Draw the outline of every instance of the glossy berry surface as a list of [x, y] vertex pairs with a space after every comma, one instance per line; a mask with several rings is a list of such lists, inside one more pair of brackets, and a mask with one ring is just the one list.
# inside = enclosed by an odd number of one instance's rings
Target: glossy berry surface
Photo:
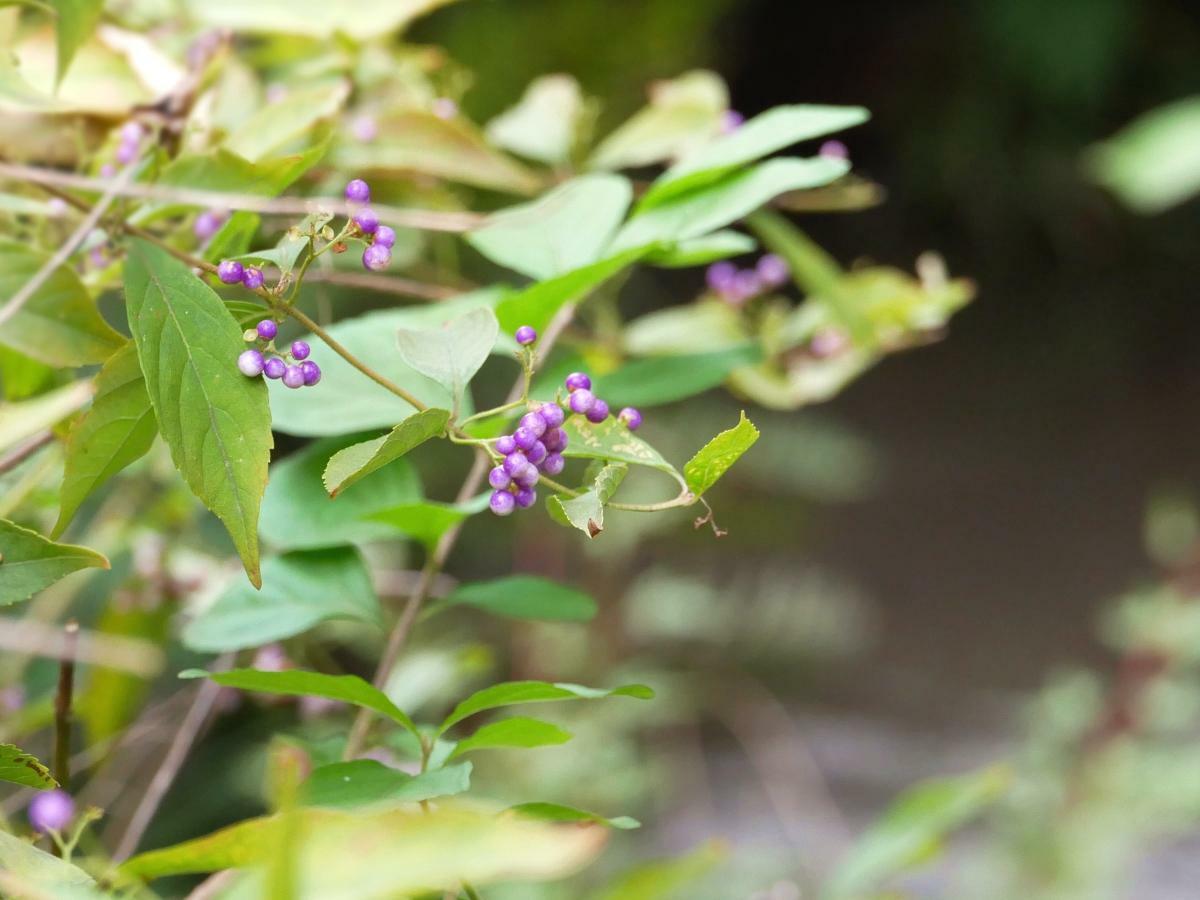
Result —
[[766, 254], [759, 259], [756, 268], [758, 276], [762, 283], [769, 287], [777, 287], [787, 282], [790, 272], [787, 263], [778, 254]]
[[235, 260], [226, 260], [221, 262], [218, 266], [217, 274], [220, 281], [226, 284], [235, 284], [241, 282], [244, 272], [243, 264], [239, 261]]
[[643, 419], [641, 412], [637, 409], [632, 407], [627, 407], [622, 409], [618, 415], [618, 420], [623, 424], [631, 431], [635, 431], [641, 426]]
[[293, 341], [290, 348], [291, 355], [295, 361], [303, 361], [310, 355], [311, 349], [308, 343], [301, 340]]
[[506, 516], [512, 513], [515, 507], [516, 503], [514, 495], [506, 490], [495, 490], [491, 496], [489, 503], [491, 511], [497, 515]]
[[507, 455], [503, 463], [503, 467], [510, 476], [514, 476], [529, 466], [528, 460], [522, 451], [518, 450]]
[[248, 377], [255, 377], [261, 375], [264, 369], [265, 361], [263, 354], [259, 351], [254, 349], [248, 349], [241, 353], [238, 358], [237, 363], [239, 370]]
[[534, 443], [532, 447], [528, 448], [525, 452], [529, 462], [535, 465], [539, 465], [544, 460], [548, 453], [548, 451], [544, 443], [539, 440]]
[[513, 475], [513, 480], [519, 487], [532, 487], [537, 484], [540, 476], [537, 467], [527, 464], [525, 467]]
[[522, 451], [529, 450], [538, 440], [539, 435], [527, 428], [523, 427], [519, 427], [513, 434], [513, 438], [516, 445]]
[[262, 287], [264, 283], [264, 275], [261, 269], [254, 267], [246, 267], [243, 274], [242, 283], [247, 289], [256, 290]]
[[565, 466], [565, 461], [562, 455], [557, 452], [550, 452], [541, 464], [541, 469], [547, 476], [554, 476], [560, 474]]
[[389, 248], [393, 248], [396, 241], [396, 232], [392, 227], [380, 224], [374, 232], [373, 244]]
[[570, 396], [569, 403], [571, 410], [576, 413], [585, 414], [590, 410], [595, 403], [596, 399], [590, 390], [582, 387], [573, 391]]
[[379, 219], [373, 210], [369, 208], [365, 208], [358, 211], [353, 218], [354, 223], [363, 234], [373, 234], [379, 227]]
[[256, 328], [256, 332], [261, 339], [271, 341], [277, 335], [278, 329], [277, 323], [274, 320], [266, 319], [259, 322]]
[[536, 501], [537, 497], [536, 491], [531, 487], [524, 487], [519, 490], [515, 496], [515, 503], [517, 507], [526, 508], [533, 506]]
[[542, 442], [547, 449], [551, 451], [558, 451], [563, 449], [567, 446], [568, 440], [566, 433], [560, 428], [555, 427], [547, 430], [542, 437]]
[[599, 424], [606, 420], [609, 414], [609, 406], [603, 399], [596, 398], [590, 409], [587, 410], [586, 416], [589, 421], [595, 424]]
[[519, 421], [519, 427], [526, 429], [531, 432], [537, 437], [541, 437], [546, 431], [548, 424], [546, 420], [541, 413], [537, 411], [526, 413]]
[[276, 379], [283, 377], [287, 368], [286, 364], [280, 357], [272, 357], [266, 360], [263, 371], [267, 378]]
[[491, 487], [497, 490], [505, 490], [511, 483], [511, 477], [505, 470], [503, 466], [496, 466], [490, 470], [488, 480]]
[[31, 802], [28, 808], [28, 817], [31, 825], [37, 832], [45, 832], [51, 830], [62, 832], [70, 823], [74, 816], [74, 800], [65, 792], [57, 789], [38, 793]]
[[538, 336], [536, 331], [532, 326], [524, 325], [518, 328], [515, 333], [515, 338], [518, 343], [524, 346], [530, 345], [536, 341]]
[[312, 386], [316, 384], [320, 381], [322, 374], [321, 370], [317, 363], [310, 360], [306, 360], [299, 366], [304, 376], [304, 384], [307, 386]]
[[508, 455], [517, 449], [515, 441], [511, 435], [504, 435], [496, 440], [495, 448], [497, 452], [503, 455]]
[[303, 387], [305, 383], [304, 373], [299, 366], [286, 366], [285, 371], [282, 377], [283, 383], [288, 387], [294, 389]]
[[564, 383], [569, 392], [573, 392], [582, 389], [586, 390], [591, 388], [592, 383], [590, 378], [587, 374], [580, 372], [574, 372], [567, 376]]
[[370, 190], [368, 185], [363, 179], [353, 179], [346, 185], [344, 194], [346, 199], [353, 203], [367, 203], [370, 199]]
[[391, 252], [389, 248], [380, 244], [373, 244], [364, 250], [362, 258], [363, 267], [371, 271], [380, 271], [386, 269], [390, 263], [391, 259]]
[[556, 428], [562, 425], [565, 420], [565, 414], [561, 407], [554, 403], [544, 403], [538, 408], [538, 412], [546, 424], [548, 428]]

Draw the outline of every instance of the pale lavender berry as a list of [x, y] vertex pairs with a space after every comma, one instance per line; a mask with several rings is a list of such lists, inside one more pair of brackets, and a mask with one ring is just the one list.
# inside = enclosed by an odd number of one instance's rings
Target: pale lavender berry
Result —
[[292, 343], [290, 349], [291, 356], [297, 361], [303, 361], [309, 357], [311, 350], [310, 346], [306, 341], [298, 340]]
[[125, 123], [120, 130], [119, 135], [121, 141], [125, 143], [135, 144], [141, 141], [145, 135], [145, 131], [143, 127], [139, 122], [131, 120]]
[[392, 227], [380, 224], [374, 232], [373, 244], [389, 248], [393, 248], [396, 240], [396, 232]]
[[353, 179], [345, 186], [345, 196], [347, 200], [353, 203], [367, 203], [370, 199], [370, 190], [368, 185], [363, 179]]
[[270, 341], [277, 335], [278, 327], [276, 322], [270, 319], [266, 319], [259, 322], [256, 327], [256, 332], [261, 339]]
[[531, 488], [535, 486], [540, 478], [540, 474], [538, 468], [532, 465], [526, 465], [525, 467], [513, 475], [513, 481], [519, 487]]
[[503, 435], [496, 440], [495, 448], [497, 452], [503, 455], [507, 455], [513, 453], [517, 448], [515, 441], [511, 435]]
[[531, 464], [538, 465], [544, 460], [548, 452], [546, 447], [542, 441], [536, 441], [532, 447], [525, 451], [528, 460]]
[[709, 266], [706, 272], [706, 282], [710, 290], [719, 293], [727, 293], [732, 290], [738, 271], [737, 267], [733, 263], [726, 261], [719, 261]]
[[820, 147], [818, 152], [821, 157], [829, 159], [847, 160], [849, 155], [847, 146], [842, 142], [834, 138], [823, 143]]
[[790, 274], [789, 268], [785, 260], [777, 254], [766, 254], [759, 259], [756, 266], [756, 272], [761, 282], [768, 287], [778, 287], [787, 282]]
[[573, 392], [581, 389], [586, 390], [591, 388], [591, 379], [587, 374], [580, 372], [575, 372], [568, 375], [565, 381], [565, 385], [568, 391]]
[[563, 449], [567, 446], [568, 440], [567, 434], [563, 429], [555, 427], [547, 430], [542, 437], [542, 442], [549, 451], [558, 451]]
[[243, 285], [248, 289], [253, 290], [257, 290], [263, 286], [264, 282], [264, 275], [261, 269], [252, 266], [245, 268], [242, 280]]
[[266, 360], [263, 371], [267, 378], [274, 379], [278, 379], [283, 377], [286, 371], [287, 367], [286, 363], [279, 357], [272, 357]]
[[366, 114], [362, 114], [355, 117], [351, 125], [351, 131], [355, 139], [361, 142], [368, 143], [375, 140], [378, 135], [378, 123], [374, 117]]
[[597, 424], [604, 422], [607, 418], [609, 414], [609, 407], [605, 400], [596, 398], [590, 409], [587, 410], [586, 415], [587, 419], [591, 422]]
[[622, 409], [618, 415], [618, 419], [629, 431], [635, 431], [641, 426], [643, 419], [641, 412], [637, 409], [632, 407], [627, 407]]
[[528, 450], [537, 442], [539, 435], [527, 428], [522, 426], [517, 428], [513, 435], [514, 442], [519, 449], [523, 451]]
[[497, 490], [492, 493], [489, 503], [490, 508], [493, 513], [499, 516], [506, 516], [512, 513], [515, 507], [515, 499], [513, 494], [506, 490]]
[[532, 326], [524, 325], [518, 328], [515, 333], [515, 338], [518, 344], [525, 346], [532, 344], [537, 340], [537, 332]]
[[534, 433], [535, 437], [540, 437], [545, 433], [548, 423], [542, 414], [538, 411], [532, 411], [523, 415], [519, 422], [519, 426], [528, 430]]
[[454, 118], [458, 112], [458, 106], [456, 102], [449, 98], [441, 97], [434, 100], [432, 107], [433, 114], [440, 119], [447, 120]]
[[498, 465], [490, 470], [488, 479], [490, 486], [497, 490], [505, 490], [511, 483], [511, 477], [505, 470], [503, 466]]
[[565, 414], [560, 406], [555, 403], [544, 403], [537, 409], [548, 428], [556, 428], [564, 422], [565, 418]]
[[542, 462], [540, 466], [542, 472], [549, 476], [555, 476], [562, 472], [565, 465], [565, 461], [562, 455], [557, 452], [550, 452]]
[[363, 267], [371, 271], [380, 271], [384, 270], [389, 266], [391, 259], [391, 250], [386, 246], [379, 244], [373, 244], [365, 249], [362, 258]]
[[220, 281], [226, 284], [235, 284], [241, 282], [244, 274], [244, 268], [242, 262], [235, 260], [224, 260], [219, 264], [217, 273]]
[[353, 218], [354, 223], [363, 234], [373, 234], [378, 228], [380, 223], [376, 214], [371, 208], [367, 207], [358, 211]]
[[744, 302], [758, 295], [761, 291], [763, 286], [757, 272], [753, 270], [747, 269], [738, 272], [732, 290], [728, 298], [737, 303]]
[[284, 384], [289, 388], [296, 389], [305, 385], [305, 379], [303, 371], [299, 366], [286, 366], [282, 379]]
[[720, 122], [720, 130], [721, 134], [728, 134], [738, 129], [745, 122], [745, 116], [736, 110], [728, 109], [723, 112]]
[[237, 362], [238, 367], [241, 372], [248, 377], [256, 377], [262, 374], [265, 364], [265, 360], [263, 355], [259, 350], [253, 349], [249, 349], [242, 352], [239, 356]]
[[137, 159], [139, 148], [136, 143], [123, 143], [118, 145], [115, 155], [117, 162], [123, 165], [127, 165], [133, 162]]
[[504, 469], [511, 477], [529, 466], [527, 458], [522, 451], [516, 450], [506, 456], [502, 465]]
[[224, 217], [220, 212], [213, 210], [205, 210], [198, 215], [193, 225], [193, 231], [197, 239], [201, 241], [206, 241], [212, 238], [220, 229], [224, 223]]
[[822, 359], [838, 355], [849, 347], [850, 342], [846, 334], [837, 328], [825, 328], [816, 332], [813, 336], [810, 343], [810, 352], [816, 357]]
[[576, 413], [585, 414], [590, 410], [596, 401], [594, 394], [589, 390], [582, 387], [573, 391], [570, 396], [569, 403], [571, 410]]
[[536, 502], [537, 496], [536, 491], [531, 487], [522, 487], [515, 496], [515, 503], [517, 507], [524, 508], [529, 508]]
[[316, 384], [320, 381], [322, 374], [320, 367], [314, 362], [310, 360], [306, 360], [299, 366], [304, 376], [304, 382], [306, 386], [312, 386]]
[[101, 166], [99, 172], [100, 176], [106, 178], [113, 177], [116, 173], [116, 169], [114, 165], [110, 163], [106, 163]]
[[30, 803], [27, 812], [30, 823], [37, 833], [51, 830], [61, 832], [69, 825], [74, 816], [74, 800], [64, 791], [56, 789], [39, 793]]

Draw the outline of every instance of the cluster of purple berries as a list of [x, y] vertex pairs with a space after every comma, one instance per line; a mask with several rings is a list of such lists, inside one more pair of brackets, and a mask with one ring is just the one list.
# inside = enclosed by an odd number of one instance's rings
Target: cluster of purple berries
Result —
[[722, 261], [713, 264], [707, 269], [706, 278], [708, 288], [730, 304], [741, 305], [766, 291], [780, 287], [788, 281], [790, 273], [787, 263], [776, 254], [766, 254], [760, 258], [754, 268], [740, 269], [731, 262]]
[[[283, 357], [276, 355], [267, 357], [260, 348], [247, 349], [240, 354], [237, 361], [238, 369], [249, 378], [264, 375], [270, 379], [281, 379], [284, 385], [293, 389], [315, 385], [320, 381], [322, 372], [316, 362], [308, 359], [311, 349], [307, 342], [298, 340], [291, 343], [288, 354], [295, 364], [288, 364]], [[254, 333], [256, 338], [264, 341], [269, 348], [277, 333], [278, 327], [274, 320], [266, 319], [259, 322]]]
[[364, 238], [371, 242], [363, 252], [362, 263], [365, 268], [371, 271], [381, 271], [387, 268], [391, 261], [392, 249], [396, 240], [396, 234], [393, 228], [380, 223], [377, 215], [367, 204], [370, 200], [370, 187], [363, 179], [353, 179], [345, 187], [344, 196], [350, 203], [363, 204], [352, 217], [352, 221]]

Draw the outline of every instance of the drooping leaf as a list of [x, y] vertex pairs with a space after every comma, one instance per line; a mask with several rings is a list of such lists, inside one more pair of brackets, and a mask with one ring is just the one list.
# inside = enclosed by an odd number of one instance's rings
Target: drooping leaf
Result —
[[183, 264], [152, 244], [140, 241], [131, 244], [125, 270], [127, 307], [145, 383], [160, 429], [177, 467], [195, 494], [224, 522], [253, 585], [259, 587], [258, 514], [267, 478], [267, 467], [273, 441], [265, 386], [261, 380], [245, 378], [236, 368], [236, 359], [245, 347], [241, 332], [225, 310], [219, 298]]
[[188, 624], [183, 633], [183, 643], [196, 651], [220, 652], [258, 646], [302, 633], [320, 622], [332, 619], [353, 619], [383, 627], [382, 613], [368, 573], [357, 551], [347, 546], [315, 551], [296, 552], [278, 557], [268, 557], [263, 566], [263, 584], [261, 592], [253, 590], [243, 583], [232, 584], [212, 605]]
[[487, 359], [495, 345], [499, 329], [495, 313], [484, 306], [472, 310], [436, 329], [424, 330], [401, 328], [397, 334], [400, 355], [415, 370], [439, 383], [450, 393], [456, 409], [471, 379]]
[[301, 799], [307, 805], [332, 808], [348, 808], [421, 801], [464, 793], [470, 788], [471, 763], [467, 761], [414, 775], [392, 768], [374, 760], [362, 759], [325, 765], [315, 769], [302, 787]]
[[556, 74], [540, 77], [530, 83], [518, 104], [491, 120], [486, 127], [486, 135], [492, 143], [526, 158], [552, 165], [567, 164], [579, 139], [578, 131], [584, 110], [584, 100], [578, 82], [569, 75]]
[[704, 392], [721, 385], [734, 369], [761, 361], [762, 349], [752, 342], [731, 349], [706, 353], [647, 357], [630, 360], [614, 371], [593, 377], [594, 390], [615, 409], [625, 406], [642, 408], [675, 402]]
[[[0, 343], [55, 367], [69, 367], [102, 363], [125, 343], [125, 339], [104, 321], [78, 275], [67, 266], [58, 266], [12, 318], [0, 325]], [[26, 244], [0, 239], [0, 307], [17, 293], [42, 267], [49, 257]]]
[[534, 202], [506, 209], [490, 217], [485, 224], [468, 235], [468, 242], [492, 261], [538, 280], [543, 280], [566, 274], [598, 261], [624, 217], [632, 196], [632, 189], [627, 179], [614, 175], [594, 174], [575, 178], [555, 188]]
[[336, 114], [343, 106], [350, 92], [350, 85], [345, 81], [339, 80], [328, 84], [292, 90], [279, 102], [268, 104], [246, 120], [231, 134], [226, 137], [223, 144], [226, 149], [253, 163], [259, 162], [308, 134], [320, 121]]
[[366, 518], [370, 521], [384, 524], [423, 544], [428, 548], [433, 548], [445, 533], [468, 517], [480, 512], [485, 508], [488, 497], [485, 493], [474, 501], [463, 504], [448, 504], [429, 501], [403, 504], [382, 509], [369, 514]]
[[620, 816], [609, 818], [572, 807], [548, 802], [527, 802], [510, 807], [508, 812], [521, 816], [546, 821], [558, 822], [602, 824], [620, 830], [628, 830], [640, 828], [642, 823], [632, 817]]
[[545, 578], [526, 575], [515, 575], [484, 582], [475, 582], [462, 585], [440, 603], [444, 606], [468, 606], [503, 617], [522, 620], [583, 622], [591, 620], [596, 615], [597, 607], [595, 601], [588, 595]]
[[[5, 893], [16, 900], [50, 898], [57, 900], [87, 900], [104, 896], [97, 892], [93, 893], [88, 890], [95, 884], [94, 880], [82, 869], [36, 847], [32, 843], [0, 830], [0, 870], [11, 879], [4, 886]], [[21, 895], [20, 889], [28, 892]]]
[[414, 414], [395, 426], [391, 432], [379, 438], [354, 444], [339, 451], [330, 457], [323, 474], [324, 485], [330, 496], [336, 497], [338, 493], [361, 479], [405, 455], [413, 449], [428, 440], [444, 434], [450, 414], [448, 410], [432, 408]]
[[590, 538], [596, 538], [604, 529], [604, 507], [626, 475], [628, 468], [625, 463], [605, 463], [597, 473], [593, 486], [577, 496], [565, 499], [557, 495], [550, 496], [547, 501], [548, 511], [562, 524], [572, 526], [582, 531]]
[[753, 252], [757, 246], [753, 239], [739, 232], [730, 230], [722, 230], [706, 235], [681, 241], [650, 253], [646, 258], [646, 263], [669, 268], [683, 268], [704, 265], [714, 261]]
[[454, 758], [476, 750], [506, 748], [532, 748], [562, 744], [570, 740], [573, 735], [551, 723], [524, 717], [513, 717], [484, 725], [467, 738], [459, 741], [450, 757]]
[[375, 711], [391, 719], [415, 735], [420, 736], [411, 718], [388, 699], [386, 695], [361, 678], [351, 675], [332, 675], [296, 669], [273, 671], [250, 669], [234, 669], [226, 671], [210, 673], [199, 670], [187, 670], [179, 674], [181, 678], [207, 677], [220, 685], [255, 692], [292, 696], [313, 696], [344, 702]]
[[743, 410], [736, 426], [717, 435], [695, 454], [684, 466], [683, 474], [690, 490], [697, 496], [703, 495], [758, 439], [759, 431], [746, 417]]
[[64, 475], [60, 493], [60, 512], [51, 537], [56, 537], [62, 533], [86, 498], [111, 477], [148, 452], [157, 433], [157, 426], [134, 344], [129, 342], [105, 363], [96, 378], [96, 395], [91, 408], [72, 430], [66, 446]]
[[55, 543], [33, 531], [17, 525], [7, 520], [0, 519], [0, 606], [5, 606], [28, 599], [31, 595], [56, 582], [67, 575], [85, 568], [111, 568], [108, 560], [102, 555], [85, 547]]
[[61, 82], [77, 50], [91, 34], [98, 22], [104, 7], [103, 0], [51, 0], [57, 13], [56, 28], [57, 61], [56, 66], [56, 83]]
[[563, 426], [569, 438], [569, 443], [563, 455], [569, 457], [598, 459], [644, 466], [673, 474], [676, 470], [653, 447], [633, 434], [612, 416], [599, 424], [589, 422], [584, 416], [576, 414], [568, 416]]
[[51, 774], [48, 768], [32, 755], [11, 744], [0, 744], [0, 780], [28, 787], [47, 789], [58, 787], [58, 783]]
[[282, 549], [309, 549], [370, 542], [394, 537], [394, 531], [386, 525], [368, 519], [373, 512], [421, 501], [421, 489], [415, 470], [408, 461], [401, 459], [362, 478], [360, 482], [342, 490], [335, 500], [329, 497], [322, 483], [322, 475], [329, 458], [343, 448], [358, 442], [355, 436], [317, 441], [272, 466], [269, 483], [263, 500], [260, 533], [265, 542]]
[[45, 430], [52, 427], [82, 407], [93, 395], [94, 387], [90, 381], [77, 381], [21, 402], [0, 404], [0, 453], [15, 446]]
[[473, 694], [457, 705], [440, 725], [438, 731], [439, 735], [463, 720], [485, 710], [520, 704], [562, 700], [597, 699], [615, 696], [625, 696], [640, 699], [653, 699], [654, 693], [648, 686], [637, 684], [626, 685], [610, 690], [597, 689], [566, 683], [550, 683], [539, 681], [515, 681], [500, 683], [483, 689]]

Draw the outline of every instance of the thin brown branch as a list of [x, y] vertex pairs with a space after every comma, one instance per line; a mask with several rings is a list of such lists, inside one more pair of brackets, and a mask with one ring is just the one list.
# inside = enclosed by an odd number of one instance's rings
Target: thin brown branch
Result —
[[15, 468], [39, 450], [54, 440], [53, 432], [47, 429], [28, 439], [0, 458], [0, 474], [7, 472]]
[[66, 651], [60, 661], [58, 683], [54, 707], [54, 742], [53, 769], [55, 778], [64, 790], [70, 790], [70, 756], [72, 725], [72, 708], [74, 688], [75, 656], [74, 651], [79, 628], [78, 621], [69, 620], [63, 630]]

